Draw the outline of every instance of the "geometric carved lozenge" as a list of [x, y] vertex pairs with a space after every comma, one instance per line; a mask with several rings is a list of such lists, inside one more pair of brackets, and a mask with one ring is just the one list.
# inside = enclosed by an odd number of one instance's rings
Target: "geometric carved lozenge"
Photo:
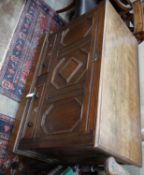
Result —
[[69, 83], [74, 76], [75, 74], [76, 76], [76, 74], [81, 67], [83, 63], [76, 59], [76, 58], [73, 57], [69, 59], [60, 70], [59, 72], [62, 77], [64, 78], [67, 83]]
[[58, 60], [52, 74], [51, 83], [56, 89], [60, 89], [68, 86], [74, 84], [79, 83], [85, 74], [87, 67], [88, 56], [88, 52], [87, 50], [83, 51], [80, 47], [79, 49], [73, 51], [70, 55], [68, 54], [64, 56]]
[[56, 102], [55, 103], [50, 105], [45, 111], [42, 117], [41, 124], [41, 128], [45, 134], [52, 134], [62, 132], [70, 132], [74, 130], [78, 125], [80, 121], [81, 117], [81, 106], [77, 99], [73, 98], [74, 99], [63, 100]]

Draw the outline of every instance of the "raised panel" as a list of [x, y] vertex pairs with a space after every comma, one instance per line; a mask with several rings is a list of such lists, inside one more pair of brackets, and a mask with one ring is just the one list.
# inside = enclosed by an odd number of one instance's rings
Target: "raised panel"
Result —
[[60, 44], [63, 46], [68, 46], [66, 45], [75, 44], [73, 43], [77, 42], [86, 37], [91, 33], [92, 27], [92, 17], [86, 17], [84, 18], [83, 16], [83, 19], [77, 19], [80, 20], [75, 23], [74, 21], [73, 24], [74, 25], [71, 25], [61, 32]]
[[47, 98], [51, 98], [55, 96], [59, 96], [62, 94], [67, 94], [71, 95], [74, 91], [78, 91], [78, 89], [83, 89], [84, 86], [83, 85], [85, 82], [85, 78], [87, 69], [87, 65], [89, 60], [89, 53], [90, 47], [88, 41], [90, 40], [86, 40], [81, 47], [76, 47], [72, 49], [67, 48], [68, 51], [61, 55], [53, 59], [54, 64], [50, 72], [48, 85]]
[[65, 52], [55, 57], [54, 54], [52, 58], [53, 61], [50, 67], [50, 70], [47, 76], [47, 84], [45, 90], [44, 96], [40, 98], [42, 98], [41, 102], [42, 102], [40, 111], [35, 132], [35, 137], [38, 137], [42, 135], [56, 134], [60, 133], [77, 131], [79, 133], [81, 125], [81, 119], [82, 121], [81, 115], [83, 108], [83, 99], [85, 87], [86, 79], [87, 65], [89, 61], [89, 57], [90, 47], [89, 43], [90, 39], [89, 39], [81, 43], [80, 47], [75, 46], [73, 49], [69, 49], [69, 47], [65, 48]]
[[75, 76], [76, 76], [78, 71], [79, 71], [83, 64], [83, 63], [79, 61], [79, 60], [74, 57], [73, 57], [69, 58], [69, 59], [61, 69], [59, 72], [59, 73], [61, 76], [66, 82], [66, 83], [70, 83]]
[[46, 108], [44, 111], [43, 116], [42, 114], [41, 127], [42, 129], [45, 134], [52, 134], [66, 132], [70, 132], [77, 128], [80, 122], [81, 118], [81, 105], [77, 99], [73, 98], [71, 99], [65, 99], [46, 106]]
[[88, 53], [84, 52], [80, 49], [78, 49], [71, 52], [59, 59], [57, 59], [57, 61], [56, 65], [52, 74], [51, 83], [56, 89], [60, 89], [66, 87], [66, 86], [74, 84], [79, 83], [85, 74], [87, 66], [88, 58]]

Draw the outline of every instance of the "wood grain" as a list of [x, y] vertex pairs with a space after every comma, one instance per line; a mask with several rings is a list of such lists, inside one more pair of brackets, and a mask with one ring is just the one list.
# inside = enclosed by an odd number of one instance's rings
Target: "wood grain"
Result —
[[138, 58], [137, 47], [138, 45], [136, 40], [115, 11], [111, 4], [107, 3], [105, 18], [105, 25], [103, 41], [102, 64], [101, 70], [99, 100], [99, 106], [98, 119], [97, 134], [96, 143], [105, 150], [115, 155], [119, 155], [120, 157], [124, 157], [132, 162], [137, 163], [141, 162], [141, 152], [140, 121], [139, 103], [138, 70]]

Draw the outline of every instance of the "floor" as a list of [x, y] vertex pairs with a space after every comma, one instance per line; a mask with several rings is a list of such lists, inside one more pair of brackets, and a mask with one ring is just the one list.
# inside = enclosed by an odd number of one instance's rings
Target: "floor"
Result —
[[[1, 0], [0, 3], [0, 36], [1, 40], [0, 47], [0, 69], [3, 62], [8, 46], [16, 25], [18, 21], [21, 11], [23, 7], [23, 0]], [[139, 63], [140, 77], [140, 83], [141, 103], [141, 118], [142, 128], [144, 128], [144, 75], [144, 71], [143, 67], [144, 63], [144, 41], [143, 43], [139, 45]], [[2, 113], [11, 117], [14, 118], [16, 117], [17, 110], [19, 105], [19, 103], [12, 100], [0, 94], [0, 113]], [[133, 166], [125, 166], [125, 167], [131, 174], [132, 175], [144, 175], [144, 160], [143, 162], [143, 166], [142, 168], [138, 168]], [[56, 9], [58, 9], [62, 7], [62, 1], [64, 6], [65, 5], [68, 3], [68, 0], [62, 0], [61, 2], [58, 0], [45, 0], [47, 3]], [[7, 4], [11, 10], [7, 11], [6, 9], [6, 7], [7, 9], [6, 2]], [[144, 156], [144, 143], [143, 145], [143, 158]], [[65, 18], [66, 20], [66, 16], [62, 16]], [[9, 108], [6, 107], [9, 106]]]

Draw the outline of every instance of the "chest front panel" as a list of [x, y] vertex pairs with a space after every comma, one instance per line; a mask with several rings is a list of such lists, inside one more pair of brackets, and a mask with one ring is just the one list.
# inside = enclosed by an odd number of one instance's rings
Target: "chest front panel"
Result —
[[88, 123], [86, 113], [89, 104], [87, 101], [87, 96], [90, 96], [90, 82], [92, 74], [92, 67], [94, 63], [92, 55], [94, 52], [91, 47], [94, 41], [93, 29], [97, 24], [92, 14], [90, 14], [81, 18], [80, 18], [78, 22], [75, 22], [58, 33], [49, 37], [47, 53], [42, 55], [44, 55], [44, 63], [42, 68], [39, 72], [39, 76], [38, 76], [35, 90], [38, 95], [38, 98], [33, 99], [30, 110], [29, 115], [29, 122], [31, 119], [34, 123], [34, 127], [30, 128], [26, 131], [25, 138], [35, 137], [48, 136], [46, 135], [56, 134], [78, 132], [80, 133], [81, 131], [86, 132], [87, 127]]

